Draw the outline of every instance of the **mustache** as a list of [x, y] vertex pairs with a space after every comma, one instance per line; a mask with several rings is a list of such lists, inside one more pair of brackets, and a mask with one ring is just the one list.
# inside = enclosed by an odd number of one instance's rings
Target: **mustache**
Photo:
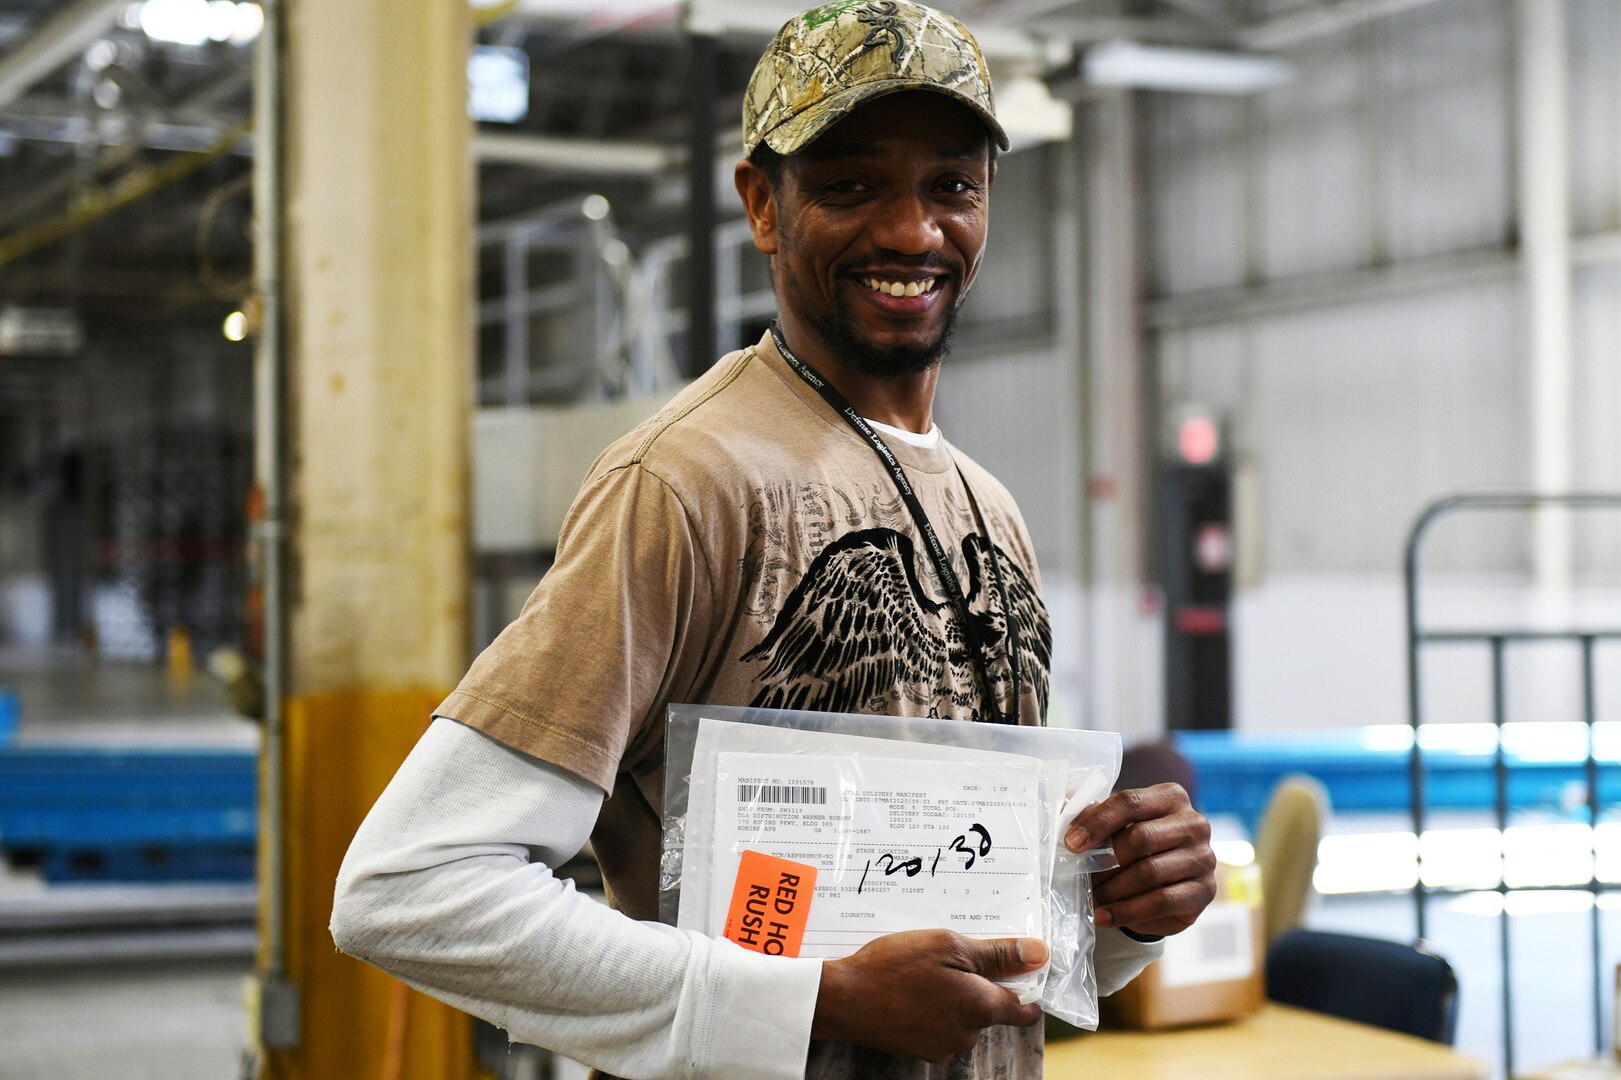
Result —
[[889, 254], [880, 254], [873, 257], [847, 260], [839, 265], [836, 272], [842, 276], [879, 269], [884, 270], [902, 270], [912, 272], [960, 272], [960, 266], [951, 264], [937, 252], [931, 252], [921, 256], [904, 256]]

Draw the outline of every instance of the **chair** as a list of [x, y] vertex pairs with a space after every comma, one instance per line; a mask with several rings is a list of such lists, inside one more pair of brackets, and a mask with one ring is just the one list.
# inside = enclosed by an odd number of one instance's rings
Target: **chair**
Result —
[[1296, 929], [1283, 934], [1268, 950], [1266, 964], [1267, 995], [1271, 1000], [1451, 1045], [1455, 1040], [1458, 1011], [1458, 983], [1450, 963], [1425, 947], [1344, 934]]
[[1256, 830], [1255, 859], [1261, 871], [1264, 906], [1264, 944], [1269, 946], [1286, 931], [1300, 925], [1307, 904], [1313, 893], [1313, 878], [1318, 860], [1318, 848], [1329, 807], [1328, 793], [1320, 782], [1301, 773], [1284, 777], [1275, 788]]

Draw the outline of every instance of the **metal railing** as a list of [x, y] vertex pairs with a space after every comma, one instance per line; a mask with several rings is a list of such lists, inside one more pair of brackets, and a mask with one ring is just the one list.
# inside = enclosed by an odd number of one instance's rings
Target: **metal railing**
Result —
[[[1621, 628], [1569, 628], [1492, 627], [1434, 630], [1422, 626], [1419, 610], [1420, 555], [1422, 542], [1435, 521], [1454, 512], [1531, 511], [1561, 508], [1570, 510], [1621, 509], [1621, 493], [1575, 493], [1563, 494], [1497, 493], [1454, 495], [1434, 501], [1418, 516], [1407, 539], [1404, 563], [1408, 664], [1409, 718], [1412, 729], [1410, 764], [1412, 824], [1417, 845], [1418, 871], [1413, 890], [1417, 935], [1422, 940], [1427, 930], [1427, 900], [1430, 895], [1481, 891], [1468, 886], [1444, 887], [1425, 885], [1423, 873], [1423, 839], [1425, 819], [1423, 750], [1420, 735], [1423, 718], [1420, 654], [1426, 645], [1485, 644], [1490, 653], [1492, 721], [1495, 733], [1493, 761], [1495, 818], [1499, 837], [1500, 870], [1496, 890], [1500, 897], [1499, 934], [1502, 980], [1503, 1055], [1505, 1075], [1512, 1075], [1514, 1066], [1513, 988], [1508, 894], [1584, 887], [1590, 894], [1594, 1053], [1603, 1053], [1604, 1030], [1599, 893], [1621, 891], [1621, 884], [1599, 881], [1597, 839], [1600, 813], [1599, 764], [1595, 753], [1594, 730], [1596, 705], [1594, 655], [1598, 642], [1621, 640]], [[1508, 885], [1505, 836], [1510, 813], [1510, 766], [1505, 752], [1503, 727], [1507, 719], [1505, 661], [1509, 647], [1523, 643], [1575, 643], [1581, 655], [1582, 717], [1586, 730], [1585, 786], [1592, 862], [1586, 885]]]

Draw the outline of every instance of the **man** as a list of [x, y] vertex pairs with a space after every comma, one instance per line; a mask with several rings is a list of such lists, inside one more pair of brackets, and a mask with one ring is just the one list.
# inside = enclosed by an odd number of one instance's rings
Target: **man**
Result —
[[[780, 322], [759, 344], [727, 356], [657, 416], [602, 454], [571, 510], [555, 563], [516, 621], [477, 660], [358, 833], [339, 879], [332, 931], [340, 946], [512, 1033], [626, 1077], [1037, 1077], [1041, 1072], [1040, 1012], [992, 980], [1039, 968], [1047, 947], [1035, 940], [973, 941], [943, 930], [888, 935], [842, 961], [766, 957], [655, 923], [665, 707], [680, 700], [1040, 724], [1047, 696], [1049, 632], [1030, 543], [1014, 502], [997, 480], [946, 443], [931, 420], [934, 388], [955, 312], [981, 268], [996, 147], [1006, 148], [979, 47], [954, 18], [902, 0], [841, 0], [790, 20], [761, 60], [745, 99], [745, 155], [735, 177], [759, 249], [771, 258]], [[1174, 785], [1117, 794], [1081, 813], [1066, 839], [1074, 850], [1112, 841], [1123, 868], [1095, 879], [1101, 989], [1114, 990], [1158, 954], [1157, 938], [1187, 927], [1214, 895], [1208, 826]], [[590, 837], [618, 912], [575, 894], [549, 872]]]

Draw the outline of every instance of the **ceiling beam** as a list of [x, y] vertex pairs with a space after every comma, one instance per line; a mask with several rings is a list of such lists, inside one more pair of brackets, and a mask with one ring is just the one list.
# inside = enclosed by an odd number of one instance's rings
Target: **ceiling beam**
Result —
[[113, 27], [127, 0], [76, 0], [57, 14], [46, 19], [41, 26], [0, 58], [0, 109], [16, 100], [37, 83], [79, 55], [92, 43]]
[[1305, 43], [1348, 30], [1360, 25], [1434, 3], [1437, 0], [1340, 0], [1336, 3], [1318, 3], [1271, 18], [1239, 30], [1235, 42], [1242, 48], [1260, 50], [1276, 50]]
[[195, 264], [189, 261], [169, 260], [139, 267], [101, 267], [89, 259], [82, 264], [28, 264], [27, 269], [0, 271], [0, 303], [63, 301], [79, 298], [106, 301], [152, 302], [152, 298], [160, 296], [177, 305], [227, 303], [198, 280]]
[[[63, 143], [77, 145], [91, 143], [114, 147], [135, 143], [149, 149], [184, 152], [204, 152], [212, 147], [230, 123], [226, 118], [218, 118], [210, 125], [189, 125], [131, 120], [121, 129], [99, 130], [94, 119], [81, 115], [22, 115], [13, 113], [0, 116], [0, 130], [19, 140]], [[245, 135], [229, 151], [240, 156], [252, 156], [252, 138]]]

